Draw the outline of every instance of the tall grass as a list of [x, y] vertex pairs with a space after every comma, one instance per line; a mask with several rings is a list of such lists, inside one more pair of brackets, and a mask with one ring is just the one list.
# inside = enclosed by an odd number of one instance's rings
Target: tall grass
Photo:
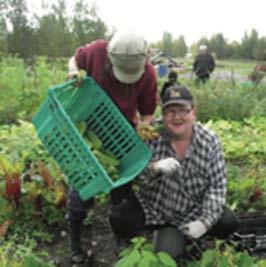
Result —
[[28, 65], [21, 59], [14, 57], [2, 57], [0, 60], [0, 91], [1, 95], [0, 102], [0, 123], [8, 123], [16, 121], [18, 119], [31, 119], [37, 108], [45, 97], [47, 90], [54, 85], [64, 81], [66, 76], [66, 63], [65, 65], [60, 62], [60, 66], [57, 62], [48, 62], [46, 58], [38, 58], [34, 64]]
[[[43, 57], [37, 58], [29, 64], [25, 64], [22, 59], [14, 57], [0, 57], [0, 91], [1, 95], [0, 102], [0, 123], [12, 123], [19, 119], [27, 120], [31, 119], [46, 96], [47, 90], [55, 85], [64, 82], [67, 74], [67, 59], [49, 60]], [[213, 119], [226, 119], [239, 120], [256, 115], [266, 116], [266, 83], [254, 88], [250, 85], [238, 83], [231, 79], [223, 81], [211, 79], [206, 85], [196, 86], [192, 76], [189, 78], [180, 80], [182, 83], [192, 90], [196, 100], [198, 108], [198, 119], [204, 122]], [[234, 63], [232, 62], [227, 66], [237, 66], [238, 69], [242, 68], [246, 73], [251, 67], [251, 63], [239, 62]], [[158, 88], [161, 88], [165, 79], [158, 79]], [[156, 112], [156, 117], [160, 116], [160, 107]]]
[[254, 116], [266, 116], [266, 85], [265, 83], [258, 86], [254, 86], [250, 83], [241, 82], [243, 83], [227, 80], [224, 81], [212, 79], [205, 84], [195, 85], [195, 81], [192, 79], [185, 79], [181, 80], [181, 83], [189, 88], [192, 92], [195, 98], [197, 107], [197, 116], [200, 121], [205, 122], [211, 119], [214, 120], [219, 119], [234, 120], [238, 120], [242, 121], [246, 118]]

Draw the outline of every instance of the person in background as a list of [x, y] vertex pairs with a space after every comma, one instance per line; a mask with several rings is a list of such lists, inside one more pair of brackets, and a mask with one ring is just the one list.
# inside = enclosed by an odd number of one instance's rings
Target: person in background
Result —
[[266, 74], [266, 63], [259, 63], [254, 66], [256, 67], [254, 67], [252, 72], [248, 75], [248, 79], [254, 83], [254, 85], [256, 85], [260, 84], [260, 83], [263, 79]]
[[196, 83], [203, 82], [201, 83], [205, 83], [210, 77], [210, 74], [214, 71], [215, 67], [215, 61], [212, 55], [209, 53], [206, 45], [201, 45], [199, 48], [199, 53], [196, 57], [193, 64], [193, 72], [196, 74], [197, 78]]
[[[85, 70], [88, 76], [91, 76], [110, 97], [131, 125], [136, 128], [141, 124], [148, 124], [152, 121], [157, 99], [157, 83], [155, 70], [149, 61], [148, 45], [145, 39], [140, 35], [132, 31], [115, 34], [109, 42], [105, 40], [97, 40], [78, 48], [73, 57], [70, 58], [69, 63], [68, 79], [76, 78], [78, 82], [81, 82], [80, 70]], [[69, 226], [71, 256], [72, 262], [79, 263], [84, 261], [84, 255], [81, 248], [80, 241], [82, 223], [86, 215], [86, 210], [93, 207], [93, 199], [83, 202], [75, 189], [71, 188], [68, 199], [68, 210], [66, 216]], [[130, 183], [115, 189], [111, 193], [111, 200], [113, 205], [117, 204], [131, 191], [131, 183]]]
[[196, 121], [196, 108], [192, 94], [186, 87], [175, 85], [167, 88], [162, 97], [162, 116], [164, 128], [157, 139], [148, 142], [148, 144], [152, 152], [152, 159], [150, 163], [138, 178], [139, 182], [138, 190], [133, 192], [117, 206], [113, 209], [110, 215], [110, 223], [114, 233], [124, 239], [124, 243], [132, 237], [143, 234], [144, 230], [154, 230], [154, 245], [156, 253], [162, 251], [170, 254], [174, 259], [181, 256], [189, 239], [198, 239], [206, 235], [210, 235], [221, 239], [225, 238], [237, 229], [238, 223], [235, 214], [225, 205], [226, 197], [226, 170], [225, 163], [220, 142], [216, 134]]
[[171, 70], [168, 75], [168, 81], [166, 81], [163, 85], [162, 89], [161, 90], [160, 96], [162, 99], [162, 95], [163, 95], [165, 90], [170, 86], [175, 85], [179, 85], [178, 79], [178, 75], [176, 71], [172, 70]]

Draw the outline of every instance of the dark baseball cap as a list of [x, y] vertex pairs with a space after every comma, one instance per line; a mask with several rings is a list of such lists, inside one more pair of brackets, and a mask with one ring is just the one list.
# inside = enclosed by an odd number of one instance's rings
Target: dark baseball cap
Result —
[[178, 85], [173, 85], [175, 86], [171, 86], [166, 89], [162, 97], [162, 108], [166, 108], [165, 107], [173, 104], [184, 105], [193, 105], [193, 97], [191, 93], [186, 87]]

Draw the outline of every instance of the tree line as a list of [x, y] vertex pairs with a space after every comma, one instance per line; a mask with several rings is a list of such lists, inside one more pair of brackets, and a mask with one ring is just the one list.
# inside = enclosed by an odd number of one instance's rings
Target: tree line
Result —
[[250, 33], [245, 31], [243, 36], [240, 42], [234, 41], [230, 42], [224, 37], [222, 33], [215, 34], [210, 38], [202, 37], [198, 42], [194, 43], [189, 48], [186, 44], [184, 36], [180, 35], [177, 39], [174, 39], [171, 33], [165, 31], [163, 34], [162, 40], [152, 45], [154, 48], [158, 48], [166, 52], [170, 55], [174, 57], [184, 57], [188, 51], [192, 52], [194, 54], [196, 53], [199, 46], [203, 44], [207, 45], [209, 51], [215, 54], [218, 59], [224, 59], [231, 58], [238, 59], [257, 60], [261, 61], [266, 60], [266, 37], [259, 38], [258, 32], [253, 28]]
[[76, 1], [70, 13], [68, 10], [67, 1], [63, 0], [58, 0], [54, 2], [43, 4], [42, 9], [42, 15], [32, 14], [29, 12], [26, 0], [0, 0], [0, 53], [5, 54], [15, 54], [23, 58], [29, 58], [33, 55], [44, 55], [50, 57], [67, 57], [73, 54], [75, 48], [79, 46], [99, 38], [108, 38], [108, 30], [106, 25], [98, 15], [94, 5], [90, 6], [83, 0]]
[[[68, 57], [72, 55], [75, 49], [79, 46], [99, 38], [107, 39], [111, 37], [115, 30], [110, 31], [105, 23], [99, 16], [95, 5], [89, 6], [85, 0], [77, 0], [69, 13], [68, 1], [67, 0], [43, 1], [42, 8], [42, 14], [33, 14], [29, 11], [26, 0], [0, 0], [0, 54], [15, 54], [25, 59], [30, 58], [34, 55], [44, 55], [50, 57]], [[207, 45], [210, 51], [215, 54], [218, 59], [235, 58], [235, 59], [266, 60], [266, 37], [259, 37], [258, 33], [254, 28], [250, 33], [245, 32], [240, 42], [235, 41], [230, 42], [220, 33], [215, 34], [209, 38], [203, 37], [189, 47], [186, 43], [184, 36], [173, 37], [171, 33], [164, 31], [161, 41], [151, 44], [152, 47], [161, 49], [173, 57], [184, 57], [188, 51], [195, 54], [199, 45], [203, 44]]]

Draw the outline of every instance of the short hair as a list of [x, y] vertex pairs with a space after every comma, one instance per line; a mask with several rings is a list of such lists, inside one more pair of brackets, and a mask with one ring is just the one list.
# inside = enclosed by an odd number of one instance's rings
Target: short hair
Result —
[[176, 71], [172, 70], [173, 71], [170, 71], [168, 75], [168, 79], [170, 79], [173, 80], [171, 79], [176, 80], [178, 77], [178, 75]]

